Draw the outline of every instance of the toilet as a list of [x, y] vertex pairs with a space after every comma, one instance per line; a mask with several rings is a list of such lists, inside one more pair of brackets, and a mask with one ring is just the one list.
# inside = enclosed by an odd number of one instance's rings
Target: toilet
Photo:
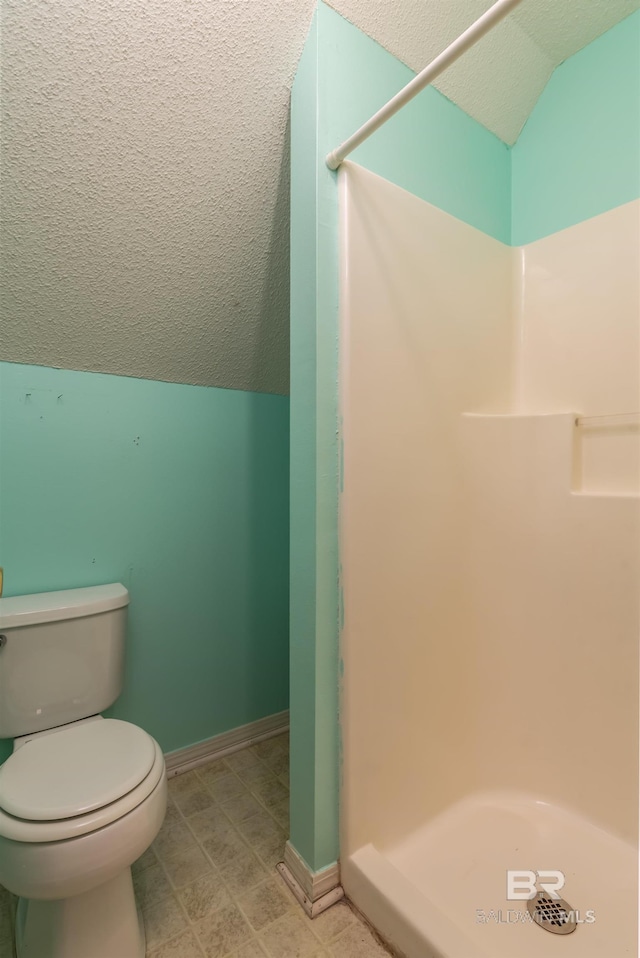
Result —
[[0, 768], [0, 884], [19, 897], [16, 919], [16, 950], [18, 958], [145, 958], [145, 939], [141, 916], [136, 906], [130, 865], [146, 851], [157, 835], [165, 815], [167, 790], [164, 757], [155, 739], [137, 725], [100, 715], [117, 699], [122, 689], [128, 591], [120, 583], [100, 586], [0, 599], [0, 738], [15, 738], [13, 752]]

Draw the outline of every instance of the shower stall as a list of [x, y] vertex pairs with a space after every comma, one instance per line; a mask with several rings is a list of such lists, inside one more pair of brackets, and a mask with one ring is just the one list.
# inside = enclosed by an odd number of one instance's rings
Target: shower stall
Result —
[[[339, 322], [339, 417], [342, 448], [339, 512], [341, 611], [341, 877], [346, 893], [400, 954], [415, 958], [618, 958], [638, 954], [638, 831], [640, 494], [640, 172], [630, 173], [628, 193], [594, 201], [590, 193], [609, 185], [616, 166], [586, 164], [565, 131], [585, 100], [583, 127], [591, 130], [614, 107], [590, 78], [606, 76], [601, 52], [560, 77], [562, 107], [551, 104], [545, 148], [531, 155], [576, 198], [560, 227], [549, 220], [530, 242], [516, 243], [507, 244], [344, 157], [518, 2], [502, 0], [326, 160], [338, 173], [340, 251]], [[639, 150], [638, 116], [622, 114], [610, 137], [628, 127], [629, 166]], [[627, 56], [637, 62], [638, 18], [629, 22]], [[530, 204], [528, 181], [521, 179], [510, 194]], [[540, 182], [540, 171], [528, 160], [527, 175]], [[609, 64], [619, 60], [609, 39]]]
[[[341, 864], [345, 891], [399, 951], [413, 958], [542, 958], [547, 955], [620, 958], [636, 954], [638, 774], [638, 594], [640, 546], [638, 404], [640, 203], [632, 202], [521, 248], [507, 246], [353, 163], [344, 163], [339, 174], [341, 233], [341, 413], [344, 447], [340, 526], [344, 602], [342, 715], [343, 757]], [[539, 917], [560, 907], [560, 920], [536, 922], [526, 904], [535, 888]]]

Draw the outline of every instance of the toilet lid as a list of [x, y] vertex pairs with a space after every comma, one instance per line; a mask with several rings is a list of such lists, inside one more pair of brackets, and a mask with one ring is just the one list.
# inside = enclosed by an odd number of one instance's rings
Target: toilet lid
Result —
[[65, 819], [85, 814], [119, 799], [141, 783], [151, 770], [155, 756], [153, 740], [147, 733], [135, 725], [115, 719], [103, 719], [64, 729], [32, 740], [13, 753], [0, 768], [0, 807], [13, 816], [30, 821], [49, 821]]

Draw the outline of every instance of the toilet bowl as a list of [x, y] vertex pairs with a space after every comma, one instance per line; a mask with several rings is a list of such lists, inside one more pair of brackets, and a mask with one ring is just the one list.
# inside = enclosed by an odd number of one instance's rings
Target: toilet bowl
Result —
[[133, 889], [131, 864], [147, 850], [160, 830], [166, 809], [167, 789], [165, 763], [159, 744], [135, 724], [88, 713], [92, 705], [107, 708], [121, 688], [126, 590], [120, 585], [0, 600], [0, 733], [16, 735], [13, 753], [0, 768], [0, 884], [19, 897], [16, 924], [17, 958], [145, 958], [145, 936]]
[[17, 958], [143, 958], [144, 938], [133, 895], [130, 866], [150, 845], [160, 829], [166, 808], [166, 778], [163, 754], [157, 744], [146, 732], [129, 723], [97, 717], [33, 736], [21, 744], [0, 769], [0, 883], [20, 897], [16, 926]]

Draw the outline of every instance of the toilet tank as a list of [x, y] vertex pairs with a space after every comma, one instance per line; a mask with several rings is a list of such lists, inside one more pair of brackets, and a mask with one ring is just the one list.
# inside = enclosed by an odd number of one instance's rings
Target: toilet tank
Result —
[[0, 732], [0, 738], [16, 737], [45, 730], [97, 714], [109, 707], [120, 694], [123, 680], [126, 613], [129, 597], [127, 589], [119, 583], [101, 586], [13, 597], [0, 599]]

